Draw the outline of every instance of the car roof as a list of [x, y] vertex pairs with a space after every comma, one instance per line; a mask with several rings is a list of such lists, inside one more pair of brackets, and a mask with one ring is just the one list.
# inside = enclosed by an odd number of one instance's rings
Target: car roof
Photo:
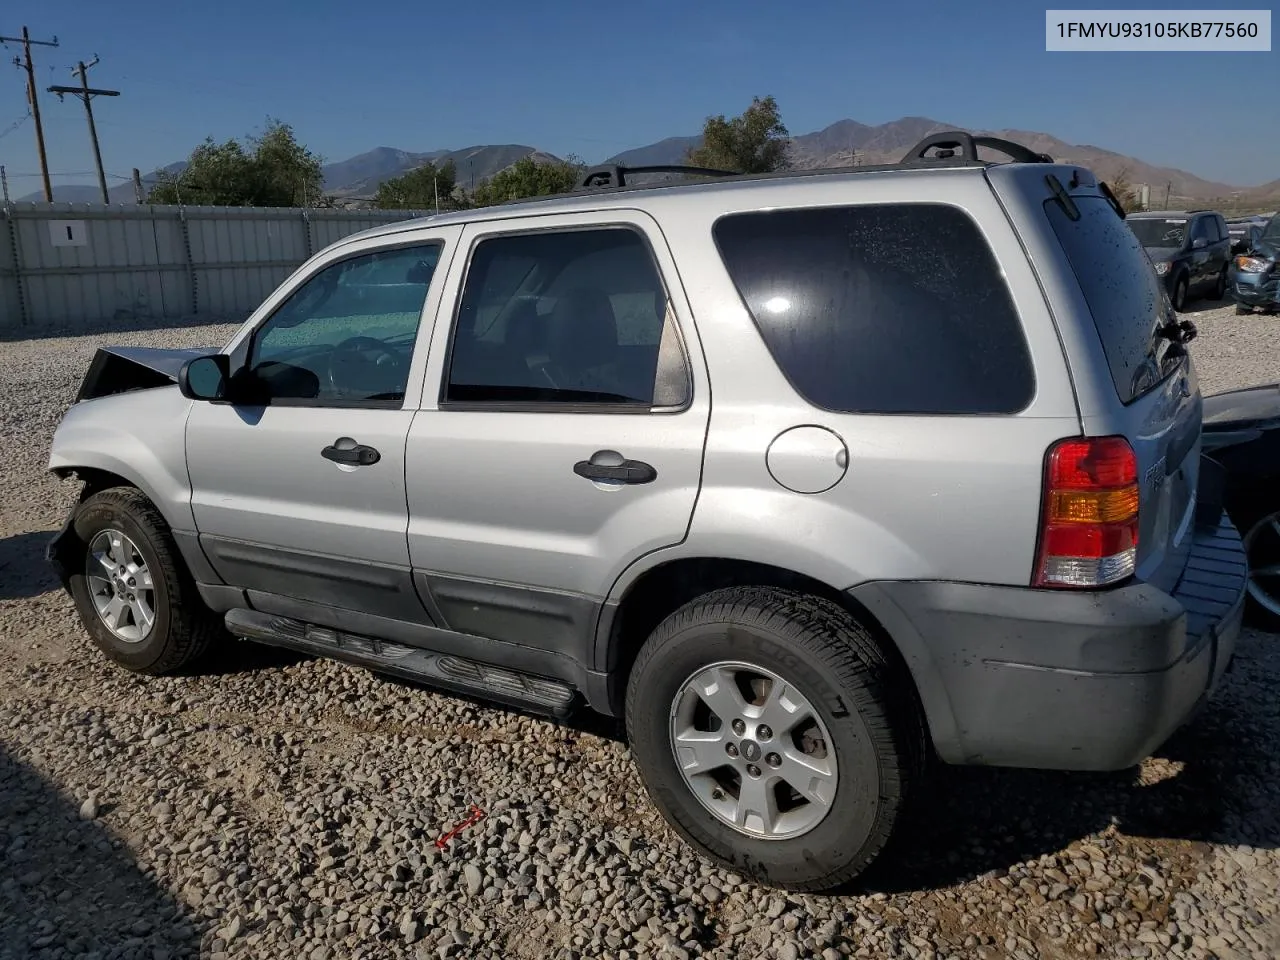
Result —
[[368, 240], [432, 226], [466, 224], [520, 216], [545, 215], [634, 207], [649, 200], [676, 195], [692, 197], [708, 194], [737, 194], [748, 191], [760, 193], [762, 207], [768, 204], [764, 197], [799, 180], [846, 180], [854, 177], [871, 181], [889, 177], [918, 177], [945, 172], [951, 175], [981, 176], [991, 163], [959, 160], [953, 163], [934, 162], [915, 166], [902, 164], [782, 171], [771, 173], [734, 175], [705, 180], [649, 183], [613, 188], [582, 189], [571, 193], [523, 199], [472, 209], [424, 216], [377, 226], [348, 236], [343, 241]]

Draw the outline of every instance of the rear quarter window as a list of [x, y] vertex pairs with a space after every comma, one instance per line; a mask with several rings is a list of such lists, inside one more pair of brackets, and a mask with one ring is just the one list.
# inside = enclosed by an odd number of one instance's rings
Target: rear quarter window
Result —
[[1050, 199], [1044, 203], [1044, 211], [1062, 247], [1083, 294], [1108, 361], [1111, 376], [1121, 401], [1127, 404], [1155, 387], [1167, 372], [1169, 342], [1155, 333], [1166, 317], [1167, 299], [1144, 248], [1129, 225], [1118, 217], [1104, 197], [1073, 196], [1080, 218], [1072, 220], [1059, 202]]
[[835, 412], [885, 414], [1011, 414], [1026, 408], [1034, 394], [1034, 369], [1021, 324], [996, 259], [974, 221], [960, 209], [942, 204], [921, 203], [814, 208], [725, 215], [713, 227], [714, 239], [731, 278], [780, 370], [808, 403]]

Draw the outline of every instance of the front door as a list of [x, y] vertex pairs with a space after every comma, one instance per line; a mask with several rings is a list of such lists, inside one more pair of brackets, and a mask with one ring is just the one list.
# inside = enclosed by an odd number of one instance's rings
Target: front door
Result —
[[255, 391], [250, 403], [195, 403], [188, 420], [186, 436], [193, 513], [202, 546], [215, 569], [228, 584], [266, 595], [414, 620], [423, 618], [409, 573], [404, 462], [405, 441], [414, 412], [430, 329], [420, 330], [430, 289], [443, 280], [449, 238], [437, 232], [335, 256], [295, 287], [231, 353]]
[[599, 605], [624, 567], [646, 553], [680, 542], [686, 535], [697, 499], [710, 400], [696, 336], [669, 252], [653, 221], [639, 212], [611, 211], [606, 220], [578, 215], [536, 219], [537, 227], [513, 231], [511, 223], [468, 225], [450, 286], [459, 287], [453, 324], [438, 325], [422, 406], [410, 429], [407, 457], [410, 559], [438, 613], [453, 629], [545, 649], [580, 661], [587, 655]]
[[1189, 241], [1191, 248], [1190, 284], [1194, 288], [1202, 288], [1216, 279], [1216, 265], [1211, 245], [1210, 223], [1207, 217], [1198, 217], [1193, 220]]

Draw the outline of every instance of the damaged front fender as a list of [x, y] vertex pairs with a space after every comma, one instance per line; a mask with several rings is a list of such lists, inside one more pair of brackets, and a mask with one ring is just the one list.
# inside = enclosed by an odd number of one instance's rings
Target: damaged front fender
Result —
[[76, 395], [76, 403], [115, 394], [175, 384], [180, 370], [185, 363], [193, 358], [219, 352], [219, 347], [203, 348], [169, 349], [117, 346], [98, 348]]

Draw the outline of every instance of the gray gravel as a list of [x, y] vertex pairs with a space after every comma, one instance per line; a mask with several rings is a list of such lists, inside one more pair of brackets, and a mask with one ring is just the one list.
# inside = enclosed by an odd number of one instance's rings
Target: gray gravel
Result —
[[[231, 326], [0, 343], [0, 436], [8, 453], [0, 497], [0, 957], [65, 957], [529, 958], [756, 957], [1063, 958], [1081, 956], [1273, 959], [1280, 954], [1280, 697], [1280, 640], [1248, 632], [1223, 692], [1201, 717], [1135, 771], [1106, 776], [944, 769], [905, 825], [889, 862], [855, 896], [783, 896], [707, 866], [672, 837], [643, 795], [624, 746], [606, 723], [558, 726], [375, 677], [361, 670], [231, 642], [196, 676], [148, 680], [109, 666], [95, 653], [41, 559], [42, 544], [62, 519], [75, 490], [43, 474], [49, 438], [97, 344], [194, 345], [223, 343]], [[1206, 391], [1280, 379], [1280, 321], [1194, 306], [1202, 334], [1193, 345]], [[440, 852], [432, 841], [466, 815], [473, 802], [488, 815]]]

